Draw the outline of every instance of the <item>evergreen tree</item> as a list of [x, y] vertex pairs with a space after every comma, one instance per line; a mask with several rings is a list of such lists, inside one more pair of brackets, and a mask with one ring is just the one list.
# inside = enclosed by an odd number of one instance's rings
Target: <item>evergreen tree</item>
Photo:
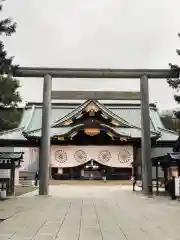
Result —
[[[177, 90], [178, 92], [180, 89], [180, 79], [179, 78], [177, 79], [167, 79], [167, 81], [170, 87], [172, 87], [172, 88]], [[176, 49], [176, 53], [180, 56], [180, 50], [178, 49]], [[178, 33], [178, 37], [180, 37], [180, 33]], [[174, 65], [174, 67], [179, 67], [176, 65]], [[170, 64], [171, 68], [173, 65]], [[175, 99], [176, 101], [178, 100], [176, 99]]]
[[[18, 66], [16, 66], [12, 64], [13, 60], [13, 57], [9, 57], [4, 47], [4, 44], [2, 39], [0, 39], [0, 131], [5, 130], [16, 127], [18, 121], [19, 123], [20, 115], [20, 114], [17, 108], [17, 104], [22, 101], [19, 92], [17, 91], [20, 86], [19, 81], [13, 78], [12, 76], [16, 70]], [[0, 21], [0, 36], [11, 36], [16, 30], [16, 23], [11, 20], [10, 18], [7, 18]], [[0, 0], [0, 11], [2, 11], [3, 5], [4, 0]]]

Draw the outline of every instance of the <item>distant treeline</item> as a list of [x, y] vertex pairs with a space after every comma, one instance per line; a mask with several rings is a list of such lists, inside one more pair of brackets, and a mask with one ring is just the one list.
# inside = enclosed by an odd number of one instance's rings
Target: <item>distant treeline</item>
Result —
[[173, 115], [164, 115], [160, 117], [162, 118], [161, 119], [165, 127], [166, 128], [171, 130], [178, 131], [180, 130], [180, 119], [178, 119], [174, 120], [172, 116]]
[[15, 128], [17, 128], [19, 126], [22, 116], [23, 112], [23, 108], [18, 108], [14, 109], [13, 107], [13, 109], [9, 108], [4, 108], [0, 107], [0, 132]]

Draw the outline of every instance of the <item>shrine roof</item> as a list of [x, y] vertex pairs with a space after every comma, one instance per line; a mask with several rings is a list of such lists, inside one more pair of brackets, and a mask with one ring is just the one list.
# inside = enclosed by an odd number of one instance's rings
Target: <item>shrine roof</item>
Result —
[[[126, 103], [127, 104], [121, 103], [109, 103], [111, 104], [105, 103], [107, 104], [101, 104], [102, 107], [103, 105], [104, 110], [113, 116], [115, 115], [117, 117], [123, 122], [136, 127], [141, 128], [141, 113], [140, 104]], [[52, 103], [51, 122], [53, 125], [57, 123], [58, 124], [63, 121], [70, 117], [71, 117], [81, 110], [86, 106], [87, 101], [85, 101], [85, 102], [81, 104], [75, 103]], [[41, 128], [42, 110], [42, 104], [38, 103], [37, 105], [32, 105], [30, 102], [26, 107], [25, 116], [25, 120], [21, 122], [20, 128], [21, 127], [22, 127], [25, 121], [27, 123], [28, 121], [26, 120], [28, 114], [29, 123], [24, 125], [28, 125], [29, 126], [25, 128], [29, 131], [34, 130]], [[150, 111], [151, 119], [150, 123], [152, 131], [156, 131], [156, 127], [154, 126], [160, 127], [164, 127], [160, 119], [159, 113], [158, 113], [156, 107], [155, 109], [155, 105], [150, 105]], [[29, 114], [31, 110], [31, 117], [29, 117]], [[33, 112], [32, 110], [33, 107]]]
[[[66, 133], [71, 130], [71, 126], [63, 126], [64, 121], [70, 119], [74, 116], [76, 116], [91, 102], [95, 103], [102, 110], [104, 114], [110, 116], [120, 124], [120, 125], [114, 128], [115, 131], [121, 135], [125, 135], [137, 138], [141, 138], [141, 113], [140, 102], [124, 101], [113, 101], [109, 102], [105, 101], [98, 101], [89, 100], [82, 102], [83, 101], [74, 102], [58, 102], [52, 103], [51, 120], [52, 125], [51, 132], [53, 134], [62, 135]], [[40, 136], [41, 134], [42, 107], [42, 103], [27, 103], [24, 109], [23, 116], [18, 128], [16, 129], [0, 133], [0, 139], [17, 139], [26, 140], [25, 135], [24, 137], [23, 132], [31, 134], [35, 134], [35, 136]], [[158, 110], [154, 104], [150, 104], [150, 126], [152, 137], [156, 134], [160, 136], [159, 141], [175, 141], [178, 137], [178, 133], [166, 129], [161, 121], [160, 116]]]

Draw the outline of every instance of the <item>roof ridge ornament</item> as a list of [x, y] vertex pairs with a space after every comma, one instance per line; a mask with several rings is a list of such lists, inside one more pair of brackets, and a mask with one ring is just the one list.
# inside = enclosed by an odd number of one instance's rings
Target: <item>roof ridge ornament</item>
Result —
[[88, 112], [98, 112], [100, 109], [94, 101], [92, 101], [85, 107], [85, 111]]

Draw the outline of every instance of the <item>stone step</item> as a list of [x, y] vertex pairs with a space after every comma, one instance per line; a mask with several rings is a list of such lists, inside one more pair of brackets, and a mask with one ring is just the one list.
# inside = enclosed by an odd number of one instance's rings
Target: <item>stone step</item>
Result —
[[26, 186], [24, 187], [28, 186], [32, 186], [32, 180], [28, 180], [20, 179], [19, 182], [21, 186]]

